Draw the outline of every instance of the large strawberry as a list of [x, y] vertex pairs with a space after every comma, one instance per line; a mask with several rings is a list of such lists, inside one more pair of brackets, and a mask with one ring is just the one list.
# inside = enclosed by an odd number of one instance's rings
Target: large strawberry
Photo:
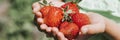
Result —
[[45, 17], [44, 18], [44, 23], [51, 27], [55, 27], [59, 26], [59, 25], [61, 22], [63, 17], [63, 13], [62, 9], [61, 9], [57, 7], [51, 6], [50, 10], [49, 11]]
[[59, 30], [60, 28], [60, 30], [65, 36], [67, 38], [70, 40], [71, 40], [77, 37], [78, 31], [79, 33], [79, 28], [75, 23], [71, 22], [63, 22], [60, 26]]
[[71, 16], [73, 22], [79, 26], [80, 29], [83, 25], [91, 24], [90, 23], [90, 21], [87, 15], [82, 13], [72, 13]]
[[43, 0], [42, 4], [40, 1], [39, 3], [45, 7], [42, 7], [40, 10], [40, 12], [41, 12], [44, 19], [44, 23], [51, 27], [55, 27], [59, 26], [60, 22], [61, 23], [63, 16], [63, 10], [60, 8], [53, 6], [50, 4], [52, 2], [48, 3], [47, 2], [46, 0]]
[[67, 3], [63, 4], [65, 5], [60, 6], [66, 10], [64, 11], [72, 10], [72, 13], [79, 13], [79, 10], [77, 4], [73, 2], [69, 2]]

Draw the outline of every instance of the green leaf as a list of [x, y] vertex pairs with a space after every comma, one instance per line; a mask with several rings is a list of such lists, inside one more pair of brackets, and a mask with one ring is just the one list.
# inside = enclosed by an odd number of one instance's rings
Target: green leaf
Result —
[[83, 0], [63, 0], [63, 2], [71, 2], [78, 3]]
[[39, 3], [39, 4], [44, 5], [46, 5], [40, 2]]
[[78, 3], [83, 0], [76, 0], [75, 3]]
[[64, 12], [66, 12], [68, 8], [68, 6], [66, 6], [64, 10]]
[[42, 3], [47, 4], [47, 1], [45, 0], [42, 1], [44, 2]]

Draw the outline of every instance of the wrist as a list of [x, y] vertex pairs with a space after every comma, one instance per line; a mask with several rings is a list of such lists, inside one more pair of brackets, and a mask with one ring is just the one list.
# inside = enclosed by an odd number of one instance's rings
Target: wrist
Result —
[[111, 36], [116, 40], [116, 39], [120, 39], [119, 36], [120, 38], [119, 34], [120, 36], [119, 32], [120, 34], [120, 32], [117, 31], [120, 30], [119, 28], [120, 28], [115, 21], [105, 18], [106, 28], [105, 27], [105, 32]]

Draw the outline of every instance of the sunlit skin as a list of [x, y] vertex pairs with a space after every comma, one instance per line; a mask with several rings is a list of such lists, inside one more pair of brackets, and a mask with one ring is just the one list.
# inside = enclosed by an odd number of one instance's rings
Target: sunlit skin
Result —
[[[120, 34], [119, 29], [120, 31], [120, 26], [115, 22], [103, 16], [96, 13], [89, 12], [85, 14], [90, 18], [91, 24], [83, 26], [81, 29], [81, 32], [79, 32], [79, 35], [84, 34], [92, 34], [101, 33], [105, 32], [110, 35], [116, 40], [120, 40]], [[33, 8], [33, 12], [37, 17], [37, 22], [40, 23], [41, 23], [40, 28], [41, 29], [46, 31], [47, 32], [53, 32], [53, 35], [58, 37], [59, 40], [69, 40], [66, 38], [65, 37], [63, 34], [64, 33], [62, 33], [57, 29], [59, 28], [53, 27], [49, 27], [45, 24], [44, 23], [41, 12], [38, 10], [42, 9], [40, 8], [44, 6], [42, 6], [37, 2], [35, 2], [35, 4], [34, 2], [32, 6]], [[53, 6], [59, 7], [64, 4], [62, 1], [58, 0], [47, 0], [49, 3], [50, 1], [53, 2]], [[57, 4], [57, 5], [56, 6], [56, 4]]]

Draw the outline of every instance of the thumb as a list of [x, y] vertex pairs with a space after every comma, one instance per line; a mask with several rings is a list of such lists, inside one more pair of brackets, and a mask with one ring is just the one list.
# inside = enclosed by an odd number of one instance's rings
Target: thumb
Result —
[[92, 34], [101, 33], [105, 31], [105, 27], [104, 24], [93, 24], [89, 25], [86, 25], [81, 28], [81, 33], [84, 34]]
[[92, 34], [101, 33], [105, 31], [105, 24], [104, 17], [103, 16], [96, 13], [89, 13], [87, 14], [90, 19], [91, 23], [92, 24], [86, 25], [85, 25], [81, 28], [81, 32], [79, 33], [86, 34]]

